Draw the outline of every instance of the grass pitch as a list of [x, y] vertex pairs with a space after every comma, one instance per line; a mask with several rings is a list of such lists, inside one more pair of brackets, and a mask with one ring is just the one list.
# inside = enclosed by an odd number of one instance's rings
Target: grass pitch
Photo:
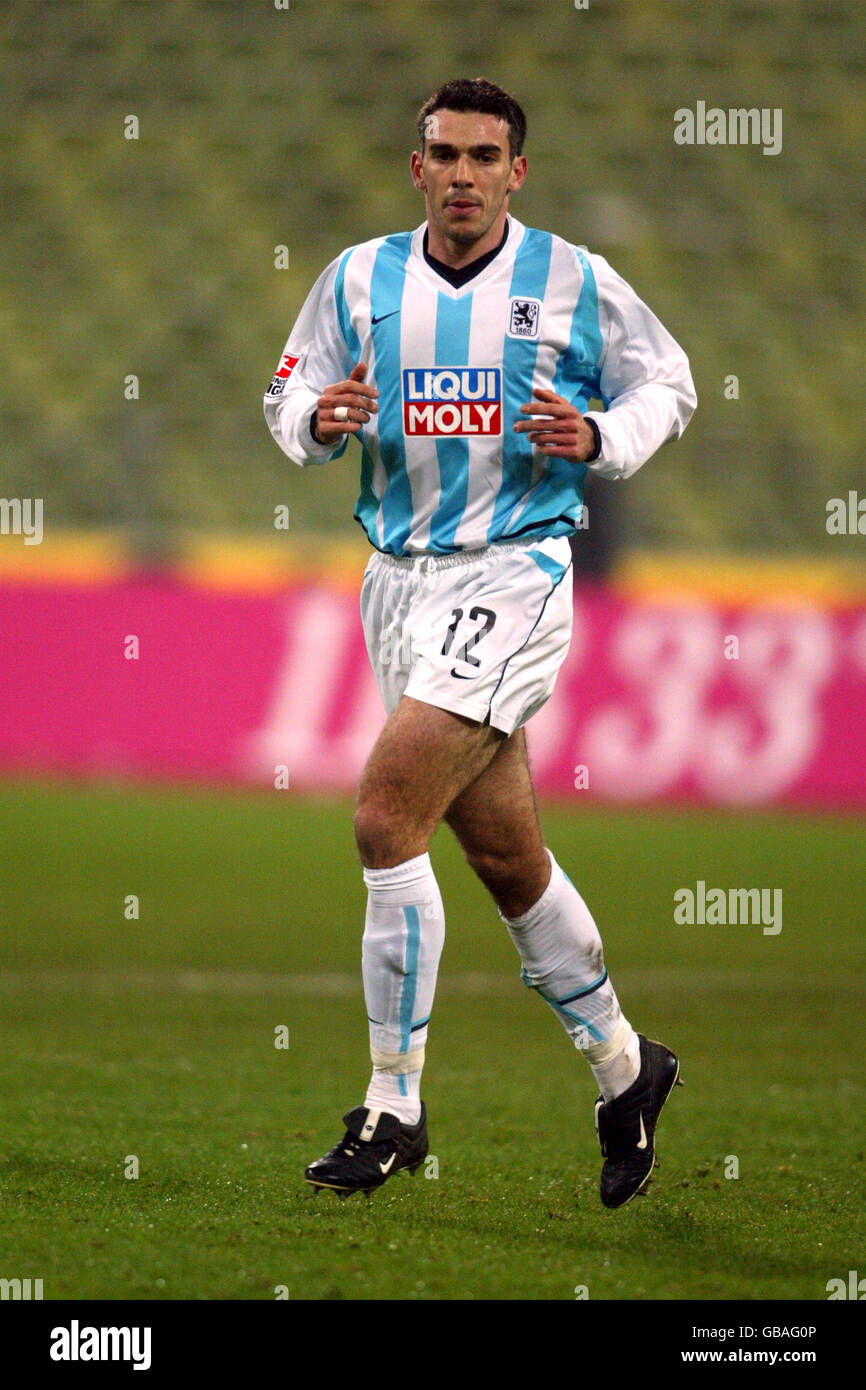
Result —
[[[424, 1085], [435, 1164], [391, 1181], [371, 1199], [311, 1198], [301, 1170], [341, 1135], [340, 1115], [363, 1099], [368, 1069], [359, 955], [365, 898], [351, 839], [349, 805], [213, 792], [12, 782], [0, 787], [2, 933], [0, 1103], [0, 1278], [43, 1278], [45, 1299], [178, 1299], [304, 1299], [573, 1299], [583, 1286], [591, 1299], [826, 1299], [826, 1282], [863, 1266], [864, 1218], [862, 897], [866, 856], [862, 821], [789, 815], [546, 811], [547, 840], [592, 907], [603, 931], [608, 966], [629, 1019], [679, 1052], [686, 1087], [674, 1091], [659, 1128], [660, 1166], [648, 1197], [612, 1214], [597, 1199], [600, 1159], [591, 1122], [595, 1085], [550, 1010], [518, 982], [518, 958], [493, 908], [444, 830], [432, 845], [448, 926]], [[709, 886], [782, 888], [783, 930], [766, 936], [760, 926], [676, 926], [673, 893], [702, 879]]]

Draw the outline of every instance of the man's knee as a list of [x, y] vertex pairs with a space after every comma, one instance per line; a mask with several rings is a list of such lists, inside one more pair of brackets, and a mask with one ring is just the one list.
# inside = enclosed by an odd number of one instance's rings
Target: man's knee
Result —
[[429, 833], [412, 818], [374, 795], [367, 795], [360, 799], [354, 815], [354, 831], [357, 848], [363, 864], [368, 868], [384, 868], [391, 867], [424, 853], [429, 840]]
[[356, 844], [360, 855], [365, 865], [369, 867], [378, 867], [373, 861], [387, 854], [396, 829], [393, 814], [373, 798], [366, 798], [358, 803], [354, 815], [353, 824]]

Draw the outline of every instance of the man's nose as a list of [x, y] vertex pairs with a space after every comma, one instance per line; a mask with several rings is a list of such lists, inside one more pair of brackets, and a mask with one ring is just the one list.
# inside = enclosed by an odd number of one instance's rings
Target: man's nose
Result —
[[454, 174], [453, 183], [462, 185], [469, 185], [473, 182], [472, 175], [471, 165], [467, 157], [459, 157]]

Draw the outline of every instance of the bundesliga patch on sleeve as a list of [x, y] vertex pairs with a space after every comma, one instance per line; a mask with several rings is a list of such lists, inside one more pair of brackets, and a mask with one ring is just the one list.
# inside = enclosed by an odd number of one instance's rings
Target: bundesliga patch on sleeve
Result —
[[298, 356], [294, 356], [284, 353], [278, 369], [265, 393], [266, 397], [278, 397], [282, 395], [287, 381], [298, 361]]
[[540, 300], [517, 297], [512, 297], [509, 302], [509, 325], [507, 330], [508, 336], [519, 338], [537, 339], [539, 335], [540, 316], [542, 304]]
[[501, 372], [499, 368], [456, 368], [432, 367], [403, 370], [403, 417], [404, 431], [407, 436], [431, 436], [502, 435]]

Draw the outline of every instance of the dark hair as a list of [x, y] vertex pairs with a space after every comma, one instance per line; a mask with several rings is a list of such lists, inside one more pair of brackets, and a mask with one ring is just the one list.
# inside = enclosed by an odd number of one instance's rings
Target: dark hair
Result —
[[471, 111], [498, 116], [507, 122], [509, 130], [509, 151], [512, 159], [522, 152], [527, 128], [524, 112], [516, 100], [501, 88], [482, 77], [471, 79], [455, 79], [445, 83], [431, 95], [421, 108], [417, 122], [421, 154], [424, 150], [427, 122], [432, 113], [438, 110]]

